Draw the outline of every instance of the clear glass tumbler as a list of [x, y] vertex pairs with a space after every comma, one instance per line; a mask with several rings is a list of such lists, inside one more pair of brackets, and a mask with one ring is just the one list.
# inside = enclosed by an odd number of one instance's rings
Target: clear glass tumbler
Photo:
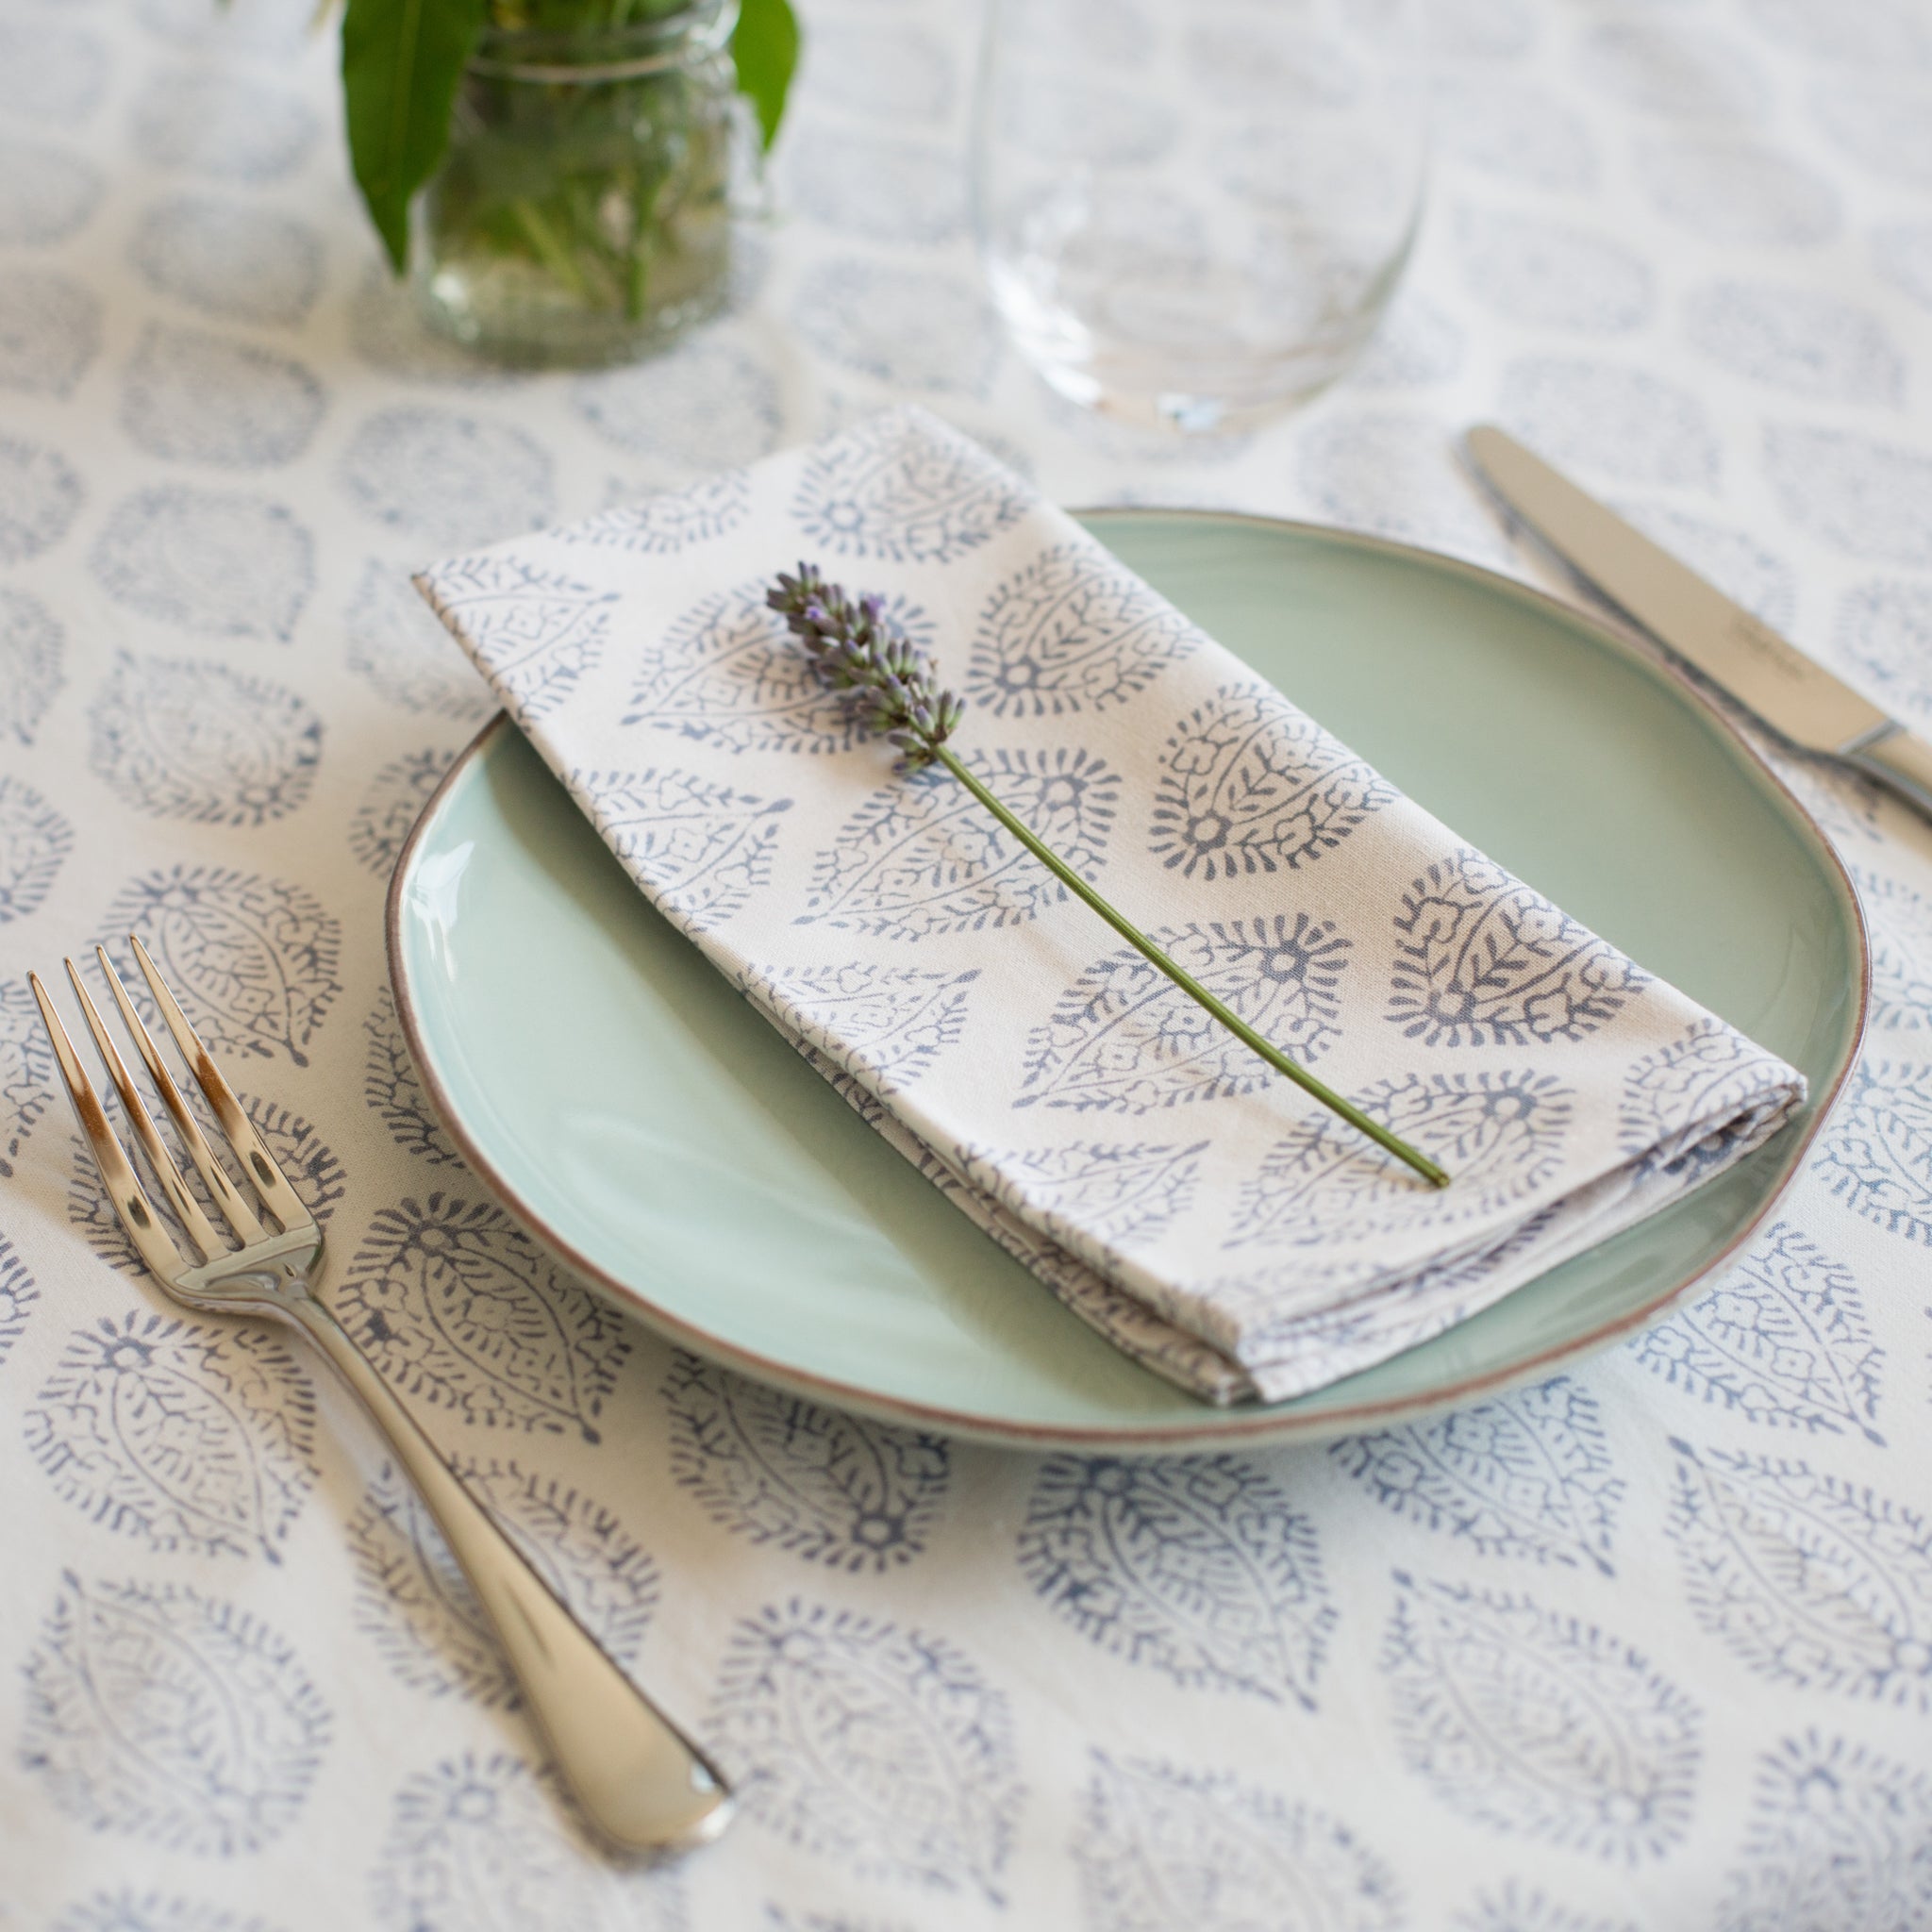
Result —
[[974, 125], [974, 218], [992, 299], [1017, 346], [1057, 391], [1079, 404], [1128, 420], [1202, 433], [1242, 429], [1314, 393], [1343, 373], [1369, 338], [1402, 272], [1418, 224], [1425, 172], [1427, 104], [1421, 0], [1204, 0], [1143, 8], [1118, 0], [989, 0]]

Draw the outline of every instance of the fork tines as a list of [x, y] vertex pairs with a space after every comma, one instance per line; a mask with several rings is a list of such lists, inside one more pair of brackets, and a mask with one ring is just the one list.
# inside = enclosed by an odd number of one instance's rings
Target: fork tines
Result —
[[[143, 1261], [166, 1281], [192, 1268], [158, 1214], [37, 973], [28, 978], [80, 1127], [115, 1210]], [[133, 955], [164, 1024], [270, 1219], [285, 1233], [310, 1232], [315, 1225], [139, 939], [129, 935]], [[243, 1246], [268, 1238], [262, 1220], [215, 1154], [104, 947], [94, 950], [115, 1008], [210, 1200]], [[212, 1222], [173, 1157], [72, 958], [63, 961], [88, 1027], [137, 1141], [177, 1224], [206, 1264], [231, 1251], [231, 1241]]]

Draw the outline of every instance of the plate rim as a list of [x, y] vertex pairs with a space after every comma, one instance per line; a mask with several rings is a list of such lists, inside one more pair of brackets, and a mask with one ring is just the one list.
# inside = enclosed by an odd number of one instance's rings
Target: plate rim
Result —
[[1298, 1412], [1290, 1405], [1200, 1408], [1214, 1424], [1185, 1419], [1136, 1426], [1011, 1423], [900, 1397], [789, 1365], [717, 1337], [609, 1273], [531, 1207], [465, 1125], [426, 1050], [402, 941], [404, 900], [418, 851], [452, 791], [515, 721], [500, 708], [458, 754], [417, 816], [398, 853], [384, 899], [384, 951], [399, 1023], [426, 1097], [475, 1175], [510, 1215], [587, 1283], [670, 1340], [758, 1380], [847, 1410], [991, 1446], [1021, 1450], [1081, 1449], [1151, 1455], [1259, 1442], [1321, 1441], [1389, 1422], [1424, 1417], [1526, 1382], [1654, 1324], [1732, 1260], [1779, 1208], [1838, 1106], [1860, 1057], [1869, 1020], [1873, 961], [1861, 900], [1843, 858], [1804, 803], [1710, 693], [1648, 638], [1540, 587], [1469, 559], [1380, 535], [1260, 513], [1190, 506], [1097, 505], [1067, 510], [1074, 518], [1240, 525], [1449, 571], [1495, 592], [1538, 605], [1636, 665], [1717, 728], [1717, 740], [1769, 794], [1819, 858], [1849, 918], [1857, 953], [1856, 1008], [1843, 1058], [1803, 1135], [1791, 1144], [1761, 1207], [1708, 1260], [1625, 1313], [1503, 1367], [1473, 1374], [1422, 1396], [1382, 1397], [1325, 1410]]

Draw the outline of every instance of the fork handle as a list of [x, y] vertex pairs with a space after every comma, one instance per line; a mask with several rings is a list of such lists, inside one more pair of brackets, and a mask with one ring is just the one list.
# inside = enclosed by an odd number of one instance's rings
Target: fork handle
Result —
[[733, 1805], [721, 1775], [590, 1637], [465, 1487], [338, 1319], [319, 1300], [308, 1296], [280, 1306], [323, 1352], [369, 1411], [415, 1484], [485, 1609], [514, 1670], [525, 1702], [580, 1809], [613, 1846], [634, 1854], [705, 1843], [724, 1830]]

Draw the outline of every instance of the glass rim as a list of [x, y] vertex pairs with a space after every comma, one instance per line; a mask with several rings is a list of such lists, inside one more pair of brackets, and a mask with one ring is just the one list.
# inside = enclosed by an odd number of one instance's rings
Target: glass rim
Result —
[[675, 70], [724, 49], [737, 25], [741, 0], [694, 0], [672, 13], [614, 27], [595, 27], [577, 30], [484, 28], [464, 70], [470, 75], [522, 82], [585, 85], [633, 78]]

